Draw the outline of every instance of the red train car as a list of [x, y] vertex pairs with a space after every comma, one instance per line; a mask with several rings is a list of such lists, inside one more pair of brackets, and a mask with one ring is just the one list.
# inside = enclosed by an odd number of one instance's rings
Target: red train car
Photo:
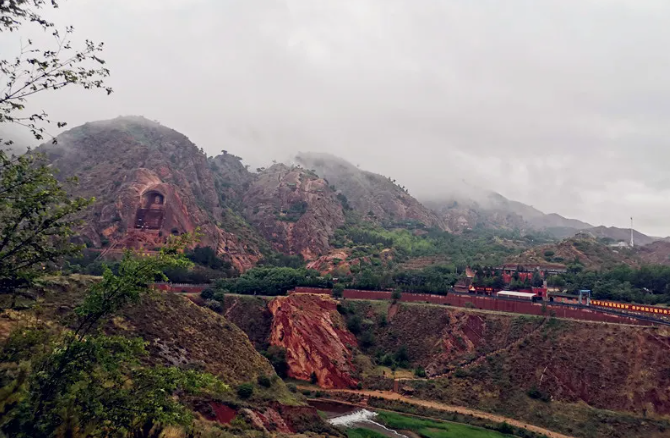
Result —
[[665, 316], [670, 317], [670, 308], [661, 307], [644, 305], [638, 304], [624, 303], [600, 300], [591, 300], [591, 306], [609, 308], [615, 310], [638, 313], [651, 314], [658, 316]]
[[469, 293], [478, 294], [488, 295], [492, 295], [499, 291], [499, 289], [496, 289], [492, 287], [477, 286], [473, 286], [471, 285], [469, 289]]

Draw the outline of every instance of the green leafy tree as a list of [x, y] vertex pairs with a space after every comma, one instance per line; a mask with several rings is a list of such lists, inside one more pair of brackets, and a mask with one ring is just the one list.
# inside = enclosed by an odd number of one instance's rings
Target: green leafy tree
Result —
[[[38, 93], [57, 90], [72, 85], [77, 85], [87, 89], [103, 89], [109, 94], [113, 91], [103, 81], [111, 74], [105, 66], [105, 62], [99, 55], [103, 48], [103, 44], [86, 40], [82, 47], [76, 49], [71, 38], [74, 30], [70, 25], [60, 29], [41, 14], [45, 6], [58, 7], [58, 0], [11, 0], [0, 2], [0, 32], [19, 32], [27, 30], [31, 27], [41, 28], [53, 37], [51, 42], [42, 47], [37, 47], [32, 39], [23, 39], [19, 50], [15, 57], [0, 59], [0, 80], [4, 87], [0, 94], [0, 123], [11, 123], [20, 125], [29, 129], [37, 140], [41, 140], [45, 133], [44, 123], [50, 123], [50, 117], [45, 112], [24, 114], [27, 98]], [[66, 126], [64, 122], [57, 122], [58, 127]], [[9, 140], [4, 144], [12, 144]]]
[[243, 383], [237, 387], [237, 393], [239, 397], [243, 399], [247, 399], [251, 397], [253, 395], [254, 389], [254, 385], [251, 383]]
[[352, 317], [348, 319], [347, 323], [347, 327], [349, 331], [355, 335], [357, 335], [361, 333], [362, 329], [362, 323], [363, 325], [362, 318], [358, 315], [353, 315]]
[[278, 376], [285, 379], [288, 375], [289, 366], [286, 357], [286, 349], [282, 347], [276, 346], [270, 346], [264, 354], [265, 357], [269, 360]]
[[0, 405], [4, 410], [0, 427], [7, 436], [39, 438], [57, 436], [73, 436], [76, 430], [92, 437], [123, 436], [130, 435], [154, 424], [188, 424], [192, 419], [191, 413], [173, 396], [177, 392], [221, 391], [226, 387], [212, 376], [191, 370], [186, 371], [170, 367], [150, 367], [143, 365], [142, 358], [147, 354], [143, 340], [104, 335], [101, 329], [106, 321], [126, 306], [136, 302], [149, 290], [148, 285], [161, 275], [165, 267], [188, 263], [179, 254], [176, 246], [169, 246], [156, 256], [136, 257], [126, 254], [120, 263], [118, 275], [106, 268], [102, 280], [90, 287], [84, 301], [75, 309], [71, 331], [55, 332], [46, 325], [15, 331], [2, 352], [2, 381], [9, 382], [0, 394]]
[[41, 275], [47, 264], [54, 262], [65, 256], [71, 256], [80, 252], [81, 247], [70, 242], [75, 228], [79, 223], [75, 215], [94, 200], [79, 198], [70, 198], [62, 185], [58, 182], [42, 157], [29, 155], [10, 158], [0, 150], [0, 292], [13, 293], [30, 285], [35, 278]]
[[397, 288], [392, 292], [391, 298], [395, 301], [400, 300], [402, 296], [402, 289], [398, 288]]
[[[69, 241], [76, 222], [72, 217], [92, 201], [81, 199], [70, 199], [57, 181], [40, 156], [10, 157], [0, 150], [0, 291], [13, 293], [31, 283], [48, 263], [79, 251]], [[35, 94], [62, 89], [67, 86], [77, 85], [87, 89], [102, 88], [109, 94], [113, 90], [104, 85], [104, 79], [110, 75], [104, 60], [98, 57], [103, 45], [88, 41], [78, 50], [71, 40], [73, 28], [57, 29], [55, 24], [41, 14], [44, 7], [58, 7], [58, 0], [11, 0], [0, 2], [0, 33], [20, 33], [30, 27], [41, 28], [53, 37], [52, 42], [38, 48], [30, 38], [23, 39], [18, 54], [12, 58], [0, 58], [0, 81], [4, 87], [0, 91], [0, 124], [9, 123], [23, 126], [30, 130], [37, 141], [43, 139], [45, 132], [44, 124], [51, 122], [47, 113], [26, 113], [26, 100]], [[0, 139], [0, 144], [11, 145], [12, 141]], [[66, 126], [64, 122], [57, 122], [58, 127]]]
[[337, 299], [338, 299], [342, 298], [344, 289], [345, 289], [345, 285], [341, 283], [338, 283], [333, 286], [332, 291], [332, 296]]
[[399, 367], [404, 368], [409, 368], [410, 359], [408, 351], [406, 346], [402, 345], [396, 352], [394, 355], [394, 361]]
[[272, 382], [271, 378], [265, 375], [261, 375], [257, 377], [257, 383], [261, 386], [265, 388], [268, 388], [272, 386]]
[[208, 288], [206, 288], [200, 293], [200, 297], [205, 300], [212, 300], [214, 297], [215, 292], [214, 289]]

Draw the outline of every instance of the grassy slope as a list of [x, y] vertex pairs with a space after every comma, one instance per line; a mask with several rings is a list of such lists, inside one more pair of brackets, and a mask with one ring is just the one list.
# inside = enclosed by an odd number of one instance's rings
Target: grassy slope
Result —
[[267, 307], [267, 298], [232, 294], [226, 294], [223, 305], [223, 313], [229, 321], [233, 323], [245, 332], [258, 351], [267, 350], [269, 344], [269, 339], [272, 320], [272, 316]]
[[[169, 365], [196, 366], [219, 376], [227, 383], [234, 384], [255, 380], [259, 374], [270, 375], [275, 374], [270, 363], [257, 352], [243, 331], [220, 315], [194, 304], [180, 295], [154, 292], [144, 297], [140, 304], [125, 307], [121, 314], [108, 323], [105, 329], [107, 333], [141, 337], [148, 343], [149, 362]], [[56, 277], [46, 281], [40, 291], [39, 309], [43, 318], [66, 324], [71, 312], [82, 299], [86, 286], [95, 280], [91, 277], [73, 276], [68, 278]]]

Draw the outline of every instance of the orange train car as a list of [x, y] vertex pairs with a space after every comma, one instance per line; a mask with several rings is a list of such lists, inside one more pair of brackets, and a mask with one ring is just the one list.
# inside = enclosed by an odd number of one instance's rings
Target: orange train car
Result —
[[616, 302], [599, 300], [591, 300], [591, 305], [597, 307], [611, 308], [611, 309], [630, 312], [652, 314], [660, 316], [666, 316], [670, 317], [670, 308], [667, 308], [637, 304]]

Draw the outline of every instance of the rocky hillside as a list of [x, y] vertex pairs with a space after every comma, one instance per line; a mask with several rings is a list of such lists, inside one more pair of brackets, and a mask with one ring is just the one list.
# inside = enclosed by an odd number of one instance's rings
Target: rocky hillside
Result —
[[551, 244], [534, 247], [518, 255], [508, 258], [505, 262], [523, 265], [552, 263], [565, 265], [578, 259], [581, 264], [587, 269], [599, 270], [621, 264], [627, 264], [631, 266], [639, 266], [639, 261], [634, 250], [626, 248], [613, 248], [599, 242], [589, 234], [580, 234], [572, 238], [567, 239], [555, 244]]
[[344, 224], [343, 206], [335, 193], [324, 180], [306, 170], [281, 164], [276, 164], [260, 173], [245, 193], [243, 200], [245, 217], [272, 245], [276, 250], [288, 254], [300, 254], [308, 261], [330, 250], [329, 241], [336, 229]]
[[82, 239], [90, 246], [109, 249], [136, 248], [152, 249], [161, 245], [169, 234], [179, 234], [200, 229], [202, 245], [214, 248], [222, 255], [229, 258], [239, 270], [249, 269], [261, 256], [259, 249], [246, 239], [239, 238], [240, 228], [223, 229], [219, 226], [225, 217], [206, 156], [182, 134], [141, 117], [121, 117], [114, 120], [90, 123], [70, 130], [57, 137], [58, 145], [43, 145], [39, 150], [45, 152], [62, 177], [78, 176], [80, 182], [72, 191], [75, 196], [96, 197], [96, 203], [84, 215], [85, 228], [81, 230]]
[[301, 153], [295, 158], [296, 162], [308, 169], [313, 170], [337, 191], [345, 196], [350, 207], [359, 212], [367, 219], [389, 224], [411, 221], [421, 223], [429, 227], [434, 227], [446, 229], [444, 222], [433, 212], [424, 206], [390, 178], [377, 174], [359, 169], [350, 163], [340, 158], [328, 154], [314, 153]]
[[647, 264], [670, 265], [670, 242], [664, 241], [657, 241], [636, 249], [635, 253], [642, 263]]
[[220, 155], [209, 158], [209, 162], [214, 178], [215, 185], [220, 198], [220, 202], [223, 207], [227, 207], [235, 211], [241, 211], [243, 208], [242, 202], [244, 194], [249, 188], [256, 178], [256, 174], [250, 172], [246, 166], [242, 164], [242, 158], [228, 153], [226, 150]]
[[277, 165], [251, 173], [239, 158], [223, 150], [220, 156], [209, 158], [182, 134], [141, 117], [120, 117], [113, 120], [85, 124], [61, 134], [56, 145], [47, 144], [40, 147], [63, 178], [76, 176], [80, 183], [71, 190], [75, 196], [96, 197], [95, 205], [83, 214], [85, 225], [80, 234], [82, 242], [107, 254], [130, 248], [152, 250], [162, 245], [170, 234], [179, 234], [199, 230], [201, 236], [200, 245], [215, 248], [219, 255], [230, 260], [238, 270], [243, 271], [252, 267], [267, 253], [273, 250], [289, 254], [300, 254], [308, 261], [328, 252], [330, 240], [337, 228], [344, 224], [343, 202], [323, 179], [304, 169]]

